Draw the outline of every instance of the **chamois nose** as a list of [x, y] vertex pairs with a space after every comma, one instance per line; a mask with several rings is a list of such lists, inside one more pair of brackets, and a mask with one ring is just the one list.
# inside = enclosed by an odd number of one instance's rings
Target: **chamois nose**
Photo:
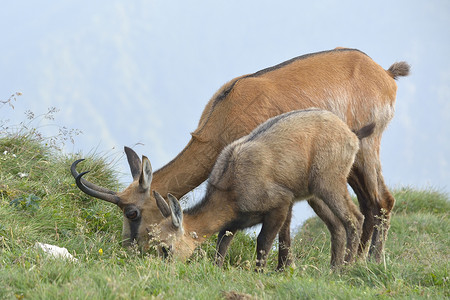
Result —
[[172, 246], [161, 245], [160, 248], [160, 254], [162, 255], [163, 259], [169, 259], [171, 257], [172, 251]]
[[163, 246], [162, 248], [161, 246], [161, 250], [163, 258], [164, 259], [166, 259], [169, 255], [169, 249], [168, 251], [167, 247]]

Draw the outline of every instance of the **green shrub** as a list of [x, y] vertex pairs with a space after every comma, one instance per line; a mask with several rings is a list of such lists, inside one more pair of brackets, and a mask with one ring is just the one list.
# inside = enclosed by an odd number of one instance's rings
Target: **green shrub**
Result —
[[404, 187], [393, 192], [396, 202], [394, 208], [394, 213], [406, 213], [421, 212], [425, 213], [427, 212], [432, 213], [447, 214], [450, 210], [450, 204], [449, 197], [446, 193], [440, 192], [436, 189], [432, 189], [420, 190], [409, 187]]

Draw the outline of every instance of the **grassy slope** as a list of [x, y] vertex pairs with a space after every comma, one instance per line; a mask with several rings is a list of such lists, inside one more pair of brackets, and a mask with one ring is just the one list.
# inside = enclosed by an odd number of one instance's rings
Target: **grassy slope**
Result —
[[[80, 299], [142, 299], [156, 297], [167, 299], [174, 298], [221, 299], [233, 292], [262, 299], [373, 298], [432, 298], [441, 299], [450, 297], [448, 284], [450, 253], [450, 223], [448, 214], [450, 206], [447, 196], [435, 191], [419, 191], [409, 188], [394, 191], [397, 201], [387, 244], [385, 265], [361, 262], [334, 273], [329, 272], [329, 237], [325, 226], [316, 218], [309, 219], [294, 240], [293, 251], [295, 266], [282, 273], [272, 272], [276, 262], [276, 252], [271, 253], [271, 262], [264, 274], [253, 273], [255, 241], [242, 234], [235, 238], [225, 269], [213, 266], [214, 240], [209, 241], [188, 264], [163, 261], [157, 257], [126, 251], [120, 247], [121, 214], [113, 205], [87, 197], [76, 188], [68, 169], [74, 157], [62, 155], [31, 136], [0, 137], [0, 299], [30, 298], [47, 299], [55, 298]], [[80, 165], [85, 170], [91, 170], [90, 180], [113, 189], [118, 189], [111, 167], [98, 157], [91, 157]], [[51, 259], [33, 247], [37, 241], [65, 247], [79, 259], [79, 263]]]

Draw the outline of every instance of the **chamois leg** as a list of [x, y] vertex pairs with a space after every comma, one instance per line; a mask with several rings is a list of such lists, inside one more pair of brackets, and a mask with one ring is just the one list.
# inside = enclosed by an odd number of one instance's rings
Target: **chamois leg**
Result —
[[347, 189], [345, 182], [337, 187], [335, 183], [333, 190], [328, 189], [334, 185], [329, 183], [328, 185], [326, 181], [322, 183], [322, 188], [318, 190], [315, 194], [323, 200], [329, 208], [342, 223], [345, 229], [347, 237], [347, 247], [348, 251], [345, 258], [346, 262], [352, 262], [355, 254], [356, 254], [360, 239], [364, 217], [359, 211], [355, 204], [352, 201]]
[[348, 250], [345, 258], [345, 262], [350, 262], [357, 257], [357, 255], [360, 243], [364, 221], [364, 216], [360, 211], [356, 205], [355, 205], [347, 191], [347, 194], [349, 201], [347, 209], [357, 218], [358, 222], [357, 230], [358, 234], [358, 239], [352, 249], [350, 251], [350, 245], [348, 244], [352, 241], [350, 241], [349, 237], [347, 237], [347, 248]]
[[379, 191], [380, 198], [383, 199], [382, 205], [376, 207], [373, 213], [375, 216], [375, 224], [373, 233], [372, 238], [371, 246], [369, 250], [369, 256], [373, 258], [377, 262], [381, 262], [384, 250], [384, 246], [387, 238], [388, 231], [390, 227], [390, 212], [391, 212], [395, 202], [394, 198], [385, 185], [384, 180], [380, 172], [378, 175]]
[[290, 228], [292, 213], [293, 202], [290, 206], [288, 213], [284, 222], [278, 234], [279, 242], [278, 265], [276, 269], [278, 271], [283, 271], [287, 267], [291, 265], [292, 261], [290, 254], [291, 239], [290, 232]]
[[358, 255], [363, 256], [366, 254], [369, 241], [372, 237], [375, 223], [375, 219], [369, 204], [370, 198], [365, 188], [363, 173], [359, 169], [354, 166], [348, 180], [350, 185], [355, 193], [359, 202], [360, 210], [365, 217], [363, 225], [363, 231], [361, 237], [360, 244], [358, 248]]
[[216, 249], [215, 262], [217, 266], [221, 267], [223, 264], [226, 253], [233, 238], [237, 230], [223, 230], [219, 232], [218, 237]]
[[308, 199], [308, 202], [315, 212], [326, 225], [330, 233], [331, 239], [331, 261], [330, 263], [332, 268], [344, 264], [346, 232], [344, 227], [342, 223], [339, 219], [322, 200], [316, 197], [311, 197], [313, 198]]
[[285, 222], [287, 216], [289, 212], [289, 207], [283, 209], [279, 209], [273, 210], [265, 215], [263, 219], [262, 226], [261, 230], [257, 238], [257, 249], [256, 272], [262, 272], [262, 269], [265, 267], [268, 255], [274, 240], [276, 236]]
[[[349, 183], [357, 196], [361, 211], [365, 217], [359, 252], [361, 254], [365, 253], [368, 244], [371, 239], [371, 244], [369, 250], [369, 256], [380, 263], [384, 248], [384, 244], [387, 237], [387, 233], [390, 226], [390, 213], [396, 201], [385, 185], [381, 170], [380, 163], [377, 154], [373, 151], [365, 150], [364, 154], [358, 153], [356, 160], [349, 178]], [[364, 150], [363, 147], [360, 152]]]

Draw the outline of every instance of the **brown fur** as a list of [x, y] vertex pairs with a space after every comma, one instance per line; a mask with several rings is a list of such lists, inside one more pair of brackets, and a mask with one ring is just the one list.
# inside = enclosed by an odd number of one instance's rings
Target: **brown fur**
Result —
[[[397, 87], [394, 78], [408, 75], [409, 66], [403, 62], [394, 64], [386, 71], [365, 54], [357, 50], [343, 48], [305, 55], [268, 69], [252, 74], [236, 78], [225, 84], [208, 102], [202, 114], [197, 128], [192, 134], [192, 138], [183, 151], [173, 160], [154, 174], [151, 190], [156, 190], [164, 195], [170, 192], [179, 198], [206, 180], [221, 150], [228, 144], [249, 133], [257, 126], [271, 117], [293, 110], [316, 107], [332, 111], [342, 119], [352, 130], [356, 130], [367, 124], [373, 123], [377, 124], [374, 134], [362, 142], [348, 181], [356, 194], [365, 218], [360, 250], [364, 251], [368, 242], [373, 237], [371, 251], [379, 261], [390, 222], [380, 222], [383, 209], [388, 220], [395, 201], [384, 183], [379, 156], [381, 134], [393, 116], [396, 91]], [[149, 190], [146, 194], [146, 200], [140, 200], [141, 190], [138, 184], [133, 183], [121, 198], [126, 205], [137, 205], [148, 223], [142, 222], [142, 226], [147, 227], [154, 223], [161, 221], [162, 217], [157, 208], [155, 200]], [[124, 214], [124, 239], [129, 241], [131, 223]], [[145, 227], [136, 238], [144, 242], [148, 238]], [[280, 238], [289, 236], [289, 228], [285, 226], [286, 233], [280, 234]], [[378, 238], [380, 229], [384, 236]]]
[[[165, 216], [169, 217], [168, 210], [177, 211], [159, 225], [160, 239], [165, 246], [171, 249], [174, 256], [184, 259], [191, 255], [195, 247], [207, 237], [219, 231], [217, 263], [221, 264], [232, 237], [227, 231], [232, 233], [262, 222], [262, 228], [257, 240], [257, 267], [263, 267], [274, 239], [290, 216], [292, 205], [297, 200], [308, 199], [314, 208], [322, 211], [321, 216], [329, 227], [332, 238], [331, 265], [336, 266], [352, 261], [357, 250], [364, 217], [352, 201], [347, 190], [347, 179], [359, 147], [359, 139], [336, 115], [324, 110], [310, 109], [286, 113], [268, 120], [248, 135], [232, 143], [221, 152], [209, 177], [206, 196], [199, 204], [182, 214], [180, 205], [174, 197], [170, 196], [170, 209], [163, 209]], [[370, 135], [374, 127], [369, 125], [357, 132], [361, 138]], [[165, 201], [159, 197], [158, 205], [165, 206]], [[347, 244], [348, 251], [345, 256], [345, 249]]]

